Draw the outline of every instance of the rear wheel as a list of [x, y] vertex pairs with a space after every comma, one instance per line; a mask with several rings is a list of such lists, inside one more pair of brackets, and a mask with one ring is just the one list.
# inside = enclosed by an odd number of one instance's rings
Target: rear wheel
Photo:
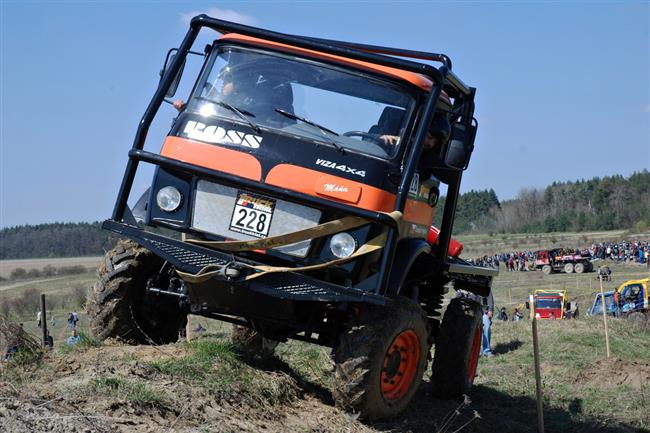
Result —
[[574, 267], [573, 263], [567, 263], [564, 265], [564, 269], [565, 273], [569, 274], [574, 272]]
[[552, 267], [549, 265], [544, 265], [542, 268], [542, 272], [546, 275], [550, 275], [552, 272]]
[[580, 274], [582, 274], [585, 270], [585, 265], [582, 263], [576, 263], [574, 267], [574, 269], [575, 273]]
[[163, 344], [177, 341], [179, 332], [187, 322], [187, 315], [174, 299], [147, 293], [146, 288], [149, 281], [154, 278], [162, 278], [159, 274], [164, 262], [150, 251], [131, 241], [123, 241], [106, 254], [104, 262], [99, 268], [97, 281], [89, 291], [86, 308], [89, 315], [91, 332], [99, 339], [116, 338], [130, 343], [145, 344]]
[[333, 392], [337, 406], [352, 412], [360, 412], [363, 418], [373, 420], [394, 417], [407, 407], [419, 386], [427, 363], [428, 345], [428, 332], [426, 318], [423, 311], [418, 305], [407, 299], [399, 299], [389, 307], [361, 314], [341, 337], [334, 356], [335, 366], [335, 384]]
[[482, 307], [476, 302], [462, 298], [455, 298], [450, 303], [444, 315], [436, 343], [431, 377], [435, 395], [444, 398], [456, 398], [469, 392], [474, 382], [481, 348], [482, 336]]

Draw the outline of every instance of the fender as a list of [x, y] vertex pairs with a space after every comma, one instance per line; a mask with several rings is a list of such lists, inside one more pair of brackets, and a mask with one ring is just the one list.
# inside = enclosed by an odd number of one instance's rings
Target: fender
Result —
[[431, 250], [431, 246], [425, 239], [411, 238], [407, 238], [399, 241], [396, 249], [394, 262], [392, 266], [386, 293], [390, 296], [397, 296], [400, 292], [407, 276], [417, 258], [422, 254], [429, 254]]

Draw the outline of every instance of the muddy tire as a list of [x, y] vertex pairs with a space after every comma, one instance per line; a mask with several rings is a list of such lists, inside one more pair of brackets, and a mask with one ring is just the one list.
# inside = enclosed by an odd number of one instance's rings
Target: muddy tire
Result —
[[179, 332], [187, 324], [187, 314], [182, 311], [175, 299], [147, 294], [146, 289], [147, 281], [158, 273], [164, 262], [148, 250], [131, 241], [122, 241], [112, 250], [108, 252], [98, 270], [97, 281], [88, 293], [86, 309], [90, 319], [90, 327], [92, 334], [101, 340], [114, 338], [133, 344], [163, 344], [177, 341]]
[[550, 275], [551, 274], [553, 270], [551, 266], [549, 265], [544, 265], [542, 268], [542, 270], [543, 274], [548, 275]]
[[573, 263], [566, 263], [563, 268], [565, 273], [569, 274], [574, 272], [574, 267]]
[[627, 315], [628, 320], [634, 321], [640, 323], [641, 323], [645, 321], [649, 319], [647, 317], [644, 313], [640, 312], [633, 312]]
[[333, 394], [337, 407], [352, 413], [360, 413], [361, 417], [368, 420], [388, 419], [397, 415], [407, 407], [420, 385], [427, 361], [429, 348], [428, 341], [428, 330], [426, 316], [418, 304], [404, 298], [396, 299], [391, 306], [361, 313], [341, 336], [334, 353], [335, 369], [335, 383]]
[[582, 263], [577, 263], [574, 265], [574, 269], [575, 273], [580, 274], [584, 273], [586, 269], [585, 265]]
[[264, 337], [262, 334], [248, 327], [237, 325], [233, 325], [231, 340], [237, 350], [247, 355], [266, 357], [272, 355], [279, 342], [275, 340]]
[[435, 348], [431, 379], [433, 384], [434, 395], [441, 398], [457, 398], [465, 394], [469, 393], [474, 381], [481, 350], [482, 336], [482, 308], [480, 304], [471, 300], [460, 298], [456, 298], [451, 301], [444, 314]]

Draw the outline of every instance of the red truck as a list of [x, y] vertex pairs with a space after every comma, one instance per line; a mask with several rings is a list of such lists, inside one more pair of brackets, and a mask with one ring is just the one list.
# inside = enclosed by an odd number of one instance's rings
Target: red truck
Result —
[[591, 262], [591, 257], [578, 252], [572, 253], [567, 253], [562, 249], [554, 249], [550, 250], [535, 251], [534, 269], [541, 270], [544, 274], [548, 275], [554, 272], [577, 273], [579, 274], [593, 271], [593, 265]]
[[[578, 318], [578, 310], [577, 303], [568, 301], [568, 295], [566, 291], [562, 290], [558, 291], [550, 290], [536, 290], [532, 296], [533, 301], [533, 305], [531, 313], [538, 319], [551, 319], [574, 318]], [[530, 308], [530, 303], [527, 302], [527, 308]]]

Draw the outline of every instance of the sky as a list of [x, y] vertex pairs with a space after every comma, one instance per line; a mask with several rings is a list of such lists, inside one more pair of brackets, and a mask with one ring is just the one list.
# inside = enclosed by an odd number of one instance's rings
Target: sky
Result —
[[[0, 227], [51, 222], [99, 221], [110, 217], [138, 123], [157, 86], [159, 72], [168, 49], [179, 45], [187, 29], [190, 17], [200, 13], [288, 33], [444, 53], [452, 57], [454, 70], [467, 84], [477, 88], [476, 115], [480, 125], [471, 164], [464, 175], [462, 190], [494, 188], [500, 200], [514, 198], [522, 188], [543, 188], [550, 183], [619, 174], [627, 176], [650, 167], [650, 1], [577, 2], [477, 1], [443, 2], [325, 2], [213, 2], [97, 1], [37, 2], [0, 0]], [[158, 150], [175, 112], [166, 105], [148, 137], [147, 150]], [[151, 179], [150, 169], [136, 179], [135, 189], [143, 191]], [[195, 47], [200, 51], [211, 36], [205, 35]]]

